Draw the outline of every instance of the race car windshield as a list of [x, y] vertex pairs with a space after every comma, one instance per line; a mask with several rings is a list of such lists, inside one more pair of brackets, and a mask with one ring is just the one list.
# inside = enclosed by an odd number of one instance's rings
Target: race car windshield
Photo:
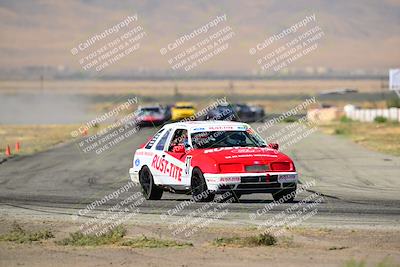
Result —
[[201, 149], [223, 147], [265, 147], [266, 145], [262, 139], [256, 134], [252, 131], [208, 131], [204, 132], [192, 133], [191, 137], [193, 148], [197, 149]]

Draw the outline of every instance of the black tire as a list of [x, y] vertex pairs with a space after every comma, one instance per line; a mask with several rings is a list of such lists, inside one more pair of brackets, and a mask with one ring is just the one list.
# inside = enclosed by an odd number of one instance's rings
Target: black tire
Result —
[[288, 203], [293, 202], [295, 197], [296, 197], [296, 188], [294, 189], [285, 189], [278, 192], [272, 194], [274, 200], [276, 201], [280, 201], [284, 203]]
[[192, 173], [191, 184], [191, 188], [192, 196], [195, 202], [209, 202], [213, 200], [214, 200], [215, 194], [215, 193], [209, 191], [205, 180], [203, 174], [200, 169], [196, 168], [195, 168]]
[[146, 166], [144, 167], [143, 167], [139, 174], [139, 181], [141, 185], [143, 194], [147, 200], [160, 200], [162, 196], [163, 192], [163, 190], [156, 185], [154, 183], [153, 177], [148, 167]]

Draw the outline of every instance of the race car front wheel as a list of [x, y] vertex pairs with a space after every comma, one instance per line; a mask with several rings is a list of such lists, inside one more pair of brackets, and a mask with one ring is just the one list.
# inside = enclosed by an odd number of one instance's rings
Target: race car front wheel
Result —
[[197, 202], [209, 202], [213, 200], [215, 196], [215, 194], [207, 189], [207, 185], [204, 177], [203, 174], [200, 169], [196, 168], [195, 168], [192, 173], [191, 184], [191, 188], [193, 199]]
[[153, 177], [149, 169], [145, 166], [140, 172], [139, 177], [139, 181], [141, 185], [143, 194], [147, 200], [157, 200], [161, 199], [163, 192], [163, 190], [156, 185], [154, 183]]
[[294, 199], [296, 195], [296, 189], [285, 189], [287, 190], [282, 190], [272, 194], [273, 198], [275, 201], [279, 201], [285, 203], [293, 202]]

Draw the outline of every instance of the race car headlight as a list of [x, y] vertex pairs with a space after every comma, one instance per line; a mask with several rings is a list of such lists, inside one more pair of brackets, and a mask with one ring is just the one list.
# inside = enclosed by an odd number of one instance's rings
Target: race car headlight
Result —
[[243, 165], [239, 163], [232, 163], [228, 164], [219, 164], [219, 168], [221, 173], [228, 173], [243, 172]]

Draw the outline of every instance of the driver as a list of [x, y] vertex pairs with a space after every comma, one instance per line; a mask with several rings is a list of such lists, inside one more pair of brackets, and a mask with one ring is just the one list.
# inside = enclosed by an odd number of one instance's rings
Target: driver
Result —
[[173, 151], [173, 147], [174, 147], [178, 145], [184, 145], [188, 143], [188, 135], [186, 130], [180, 130], [182, 131], [177, 131], [173, 138], [173, 139], [169, 148], [169, 151]]
[[230, 146], [238, 146], [245, 145], [246, 143], [245, 141], [246, 137], [239, 133], [234, 133], [232, 134], [228, 134], [228, 135], [225, 142]]

